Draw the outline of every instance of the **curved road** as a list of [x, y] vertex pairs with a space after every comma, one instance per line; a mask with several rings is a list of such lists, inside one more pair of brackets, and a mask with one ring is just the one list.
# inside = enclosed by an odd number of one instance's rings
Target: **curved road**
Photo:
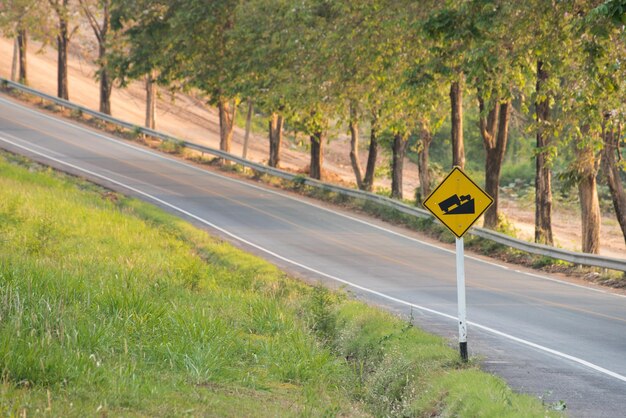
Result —
[[[152, 202], [260, 255], [281, 266], [310, 279], [342, 285], [360, 297], [402, 314], [411, 314], [419, 326], [454, 340], [457, 332], [456, 317], [455, 257], [453, 252], [421, 241], [415, 234], [362, 217], [324, 208], [309, 201], [201, 169], [177, 160], [30, 109], [0, 95], [0, 147], [81, 176], [111, 188]], [[563, 400], [571, 416], [610, 417], [626, 416], [626, 298], [620, 295], [563, 282], [553, 278], [521, 272], [468, 256], [465, 261], [468, 311], [468, 337], [470, 354], [482, 359], [485, 368], [503, 377], [517, 390], [539, 396], [551, 403]]]

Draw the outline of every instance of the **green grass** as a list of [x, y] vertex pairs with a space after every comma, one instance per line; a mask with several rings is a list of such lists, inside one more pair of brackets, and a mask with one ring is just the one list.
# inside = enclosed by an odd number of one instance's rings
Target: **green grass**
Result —
[[538, 400], [512, 393], [501, 380], [479, 371], [476, 366], [458, 364], [456, 353], [440, 338], [425, 334], [399, 318], [320, 287], [312, 287], [291, 279], [268, 263], [239, 250], [150, 205], [124, 197], [4, 153], [0, 157], [0, 416], [379, 416], [402, 415], [427, 416], [544, 416], [547, 412]]

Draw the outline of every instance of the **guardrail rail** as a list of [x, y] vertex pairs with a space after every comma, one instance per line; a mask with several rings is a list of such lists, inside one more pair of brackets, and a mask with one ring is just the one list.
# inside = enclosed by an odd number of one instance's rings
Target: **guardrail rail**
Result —
[[[305, 185], [355, 198], [373, 202], [392, 208], [406, 214], [422, 218], [434, 218], [429, 212], [377, 194], [326, 183], [300, 175], [296, 175], [285, 171], [247, 160], [226, 152], [177, 138], [154, 130], [130, 123], [39, 91], [4, 78], [0, 76], [0, 85], [18, 90], [35, 96], [71, 110], [78, 111], [108, 123], [120, 126], [134, 132], [140, 133], [166, 141], [174, 141], [190, 149], [213, 155], [249, 168], [258, 172], [288, 180], [293, 180], [297, 178]], [[626, 259], [621, 259], [571, 251], [529, 242], [508, 236], [485, 228], [474, 227], [469, 230], [470, 234], [531, 254], [548, 257], [580, 265], [595, 267], [626, 272]]]

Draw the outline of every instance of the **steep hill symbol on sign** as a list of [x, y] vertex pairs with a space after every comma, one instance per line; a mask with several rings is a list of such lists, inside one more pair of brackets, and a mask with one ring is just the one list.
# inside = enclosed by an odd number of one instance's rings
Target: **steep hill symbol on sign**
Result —
[[444, 215], [463, 214], [475, 214], [475, 200], [468, 194], [459, 196], [455, 194], [437, 204], [444, 213]]
[[452, 232], [457, 238], [461, 238], [465, 233], [490, 206], [494, 200], [486, 193], [474, 182], [458, 167], [454, 167], [450, 173], [445, 178], [426, 199], [423, 203], [424, 208], [428, 210]]

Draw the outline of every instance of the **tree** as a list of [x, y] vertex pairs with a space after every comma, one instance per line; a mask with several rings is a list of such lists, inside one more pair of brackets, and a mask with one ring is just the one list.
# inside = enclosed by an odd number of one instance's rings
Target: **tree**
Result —
[[[575, 35], [578, 59], [572, 63], [572, 70], [564, 80], [570, 86], [566, 110], [571, 113], [577, 128], [574, 133], [576, 152], [576, 158], [569, 168], [569, 175], [577, 181], [581, 206], [582, 228], [582, 251], [587, 252], [598, 253], [600, 244], [600, 211], [596, 186], [598, 170], [602, 166], [611, 195], [618, 220], [624, 233], [626, 200], [620, 178], [620, 166], [616, 161], [619, 156], [619, 137], [626, 108], [623, 99], [626, 88], [624, 77], [626, 73], [622, 61], [626, 48], [624, 42], [626, 38], [622, 21], [626, 19], [626, 12], [621, 1], [610, 0], [591, 10], [579, 8], [579, 16], [575, 23]], [[611, 25], [609, 19], [617, 21], [618, 25]]]
[[56, 38], [57, 42], [57, 96], [62, 99], [69, 100], [68, 69], [68, 47], [70, 39], [69, 20], [70, 11], [69, 6], [69, 0], [48, 0], [56, 16], [57, 22]]
[[485, 178], [485, 190], [493, 199], [493, 205], [485, 212], [484, 226], [488, 228], [495, 229], [498, 225], [498, 204], [500, 173], [508, 139], [508, 129], [512, 104], [510, 100], [500, 103], [496, 102], [488, 112], [487, 116], [483, 116], [487, 109], [483, 98], [479, 96], [480, 110], [481, 114], [480, 119], [480, 129], [486, 153]]
[[417, 150], [418, 152], [418, 173], [420, 184], [420, 196], [416, 199], [417, 203], [420, 203], [430, 195], [431, 189], [430, 185], [431, 181], [430, 170], [430, 157], [429, 151], [433, 138], [432, 129], [428, 119], [424, 118], [420, 120], [420, 136]]
[[164, 51], [169, 43], [169, 31], [167, 22], [163, 18], [167, 6], [154, 1], [144, 0], [130, 2], [114, 0], [112, 4], [110, 19], [111, 29], [119, 35], [115, 39], [115, 44], [108, 54], [107, 65], [113, 79], [119, 80], [120, 86], [125, 87], [130, 80], [141, 79], [145, 81], [146, 98], [145, 127], [152, 129], [156, 129], [157, 84], [166, 82], [159, 78], [159, 67], [164, 59], [164, 55], [159, 51]]
[[324, 145], [327, 140], [328, 130], [328, 121], [321, 112], [317, 112], [313, 111], [308, 119], [306, 124], [308, 128], [307, 130], [310, 137], [310, 163], [309, 176], [314, 179], [322, 180], [323, 171], [324, 149]]
[[372, 191], [375, 178], [375, 172], [378, 154], [378, 150], [379, 146], [378, 142], [379, 128], [378, 124], [379, 118], [379, 111], [375, 107], [371, 109], [370, 128], [370, 137], [367, 162], [363, 179], [363, 190]]
[[[424, 59], [424, 49], [423, 33], [418, 23], [425, 15], [429, 5], [405, 1], [395, 2], [375, 0], [365, 2], [349, 3], [342, 16], [349, 22], [341, 23], [336, 44], [344, 46], [338, 56], [338, 85], [343, 86], [344, 103], [348, 103], [349, 114], [348, 119], [351, 135], [351, 161], [358, 184], [361, 177], [360, 187], [367, 190], [372, 187], [379, 135], [388, 136], [391, 156], [392, 197], [403, 198], [403, 170], [409, 139], [416, 130], [420, 120], [424, 118], [421, 99], [433, 94], [426, 89], [420, 90], [411, 81], [417, 62]], [[358, 122], [362, 113], [371, 115], [370, 147], [365, 175], [361, 176], [360, 162], [358, 158]]]
[[357, 101], [352, 101], [350, 104], [350, 115], [349, 126], [351, 142], [350, 143], [350, 155], [349, 153], [352, 168], [355, 175], [357, 186], [360, 190], [364, 189], [363, 177], [359, 154], [359, 144], [360, 140], [359, 135], [359, 113]]
[[6, 0], [0, 7], [0, 29], [7, 35], [13, 37], [15, 41], [12, 70], [12, 80], [16, 80], [22, 84], [28, 84], [27, 48], [28, 44], [29, 33], [33, 33], [37, 37], [43, 37], [45, 33], [45, 8], [40, 0]]
[[[247, 108], [248, 106], [247, 112], [245, 129], [244, 142], [242, 154], [242, 158], [246, 160], [249, 146], [249, 140], [251, 131], [251, 127], [252, 117], [254, 109], [254, 104], [252, 99], [248, 97], [247, 102]], [[282, 135], [282, 120], [281, 125], [279, 131]], [[272, 154], [270, 149], [270, 156]], [[270, 131], [271, 133], [271, 126]], [[279, 142], [280, 145], [280, 139]]]
[[27, 59], [27, 55], [28, 35], [26, 29], [19, 27], [17, 33], [17, 41], [19, 56], [19, 73], [18, 80], [20, 84], [28, 85]]
[[622, 121], [615, 122], [608, 119], [603, 125], [603, 147], [601, 159], [602, 170], [606, 178], [606, 181], [610, 191], [613, 205], [616, 215], [619, 224], [626, 243], [626, 192], [621, 178], [621, 174], [625, 169], [625, 164], [621, 153], [620, 142], [622, 135]]
[[18, 64], [19, 60], [18, 56], [19, 52], [19, 44], [16, 36], [14, 40], [13, 55], [11, 67], [11, 81], [18, 81]]
[[552, 174], [550, 169], [554, 150], [549, 132], [550, 110], [550, 101], [549, 92], [547, 88], [549, 75], [545, 67], [545, 62], [540, 59], [536, 64], [535, 116], [537, 125], [536, 140], [535, 204], [535, 242], [553, 245], [552, 218]]
[[269, 141], [270, 145], [269, 152], [269, 158], [268, 165], [272, 167], [278, 167], [280, 160], [280, 149], [283, 135], [284, 119], [282, 114], [276, 112], [272, 112], [269, 122]]
[[[110, 40], [108, 39], [111, 29], [111, 14], [112, 0], [79, 0], [82, 12], [87, 19], [95, 35], [98, 45], [98, 56], [97, 61], [99, 68], [97, 75], [100, 83], [100, 93], [99, 108], [100, 112], [111, 115], [111, 104], [110, 99], [113, 83], [108, 63], [108, 57], [107, 50]], [[100, 15], [100, 21], [98, 21], [98, 15]]]
[[148, 19], [139, 19], [133, 29], [140, 34], [144, 34], [152, 29], [158, 30], [161, 49], [155, 58], [160, 72], [159, 78], [163, 83], [186, 90], [195, 90], [202, 93], [210, 104], [215, 105], [218, 109], [220, 125], [220, 150], [230, 153], [235, 114], [239, 100], [233, 89], [230, 67], [231, 45], [228, 33], [233, 28], [235, 12], [238, 2], [225, 0], [207, 2], [203, 0], [181, 0], [169, 1], [147, 0], [144, 7], [151, 13]]
[[[173, 1], [147, 0], [138, 0], [135, 7], [141, 12], [139, 16], [126, 16], [128, 28], [125, 33], [130, 44], [130, 59], [118, 66], [123, 72], [127, 71], [132, 75], [142, 74], [146, 75], [158, 68], [158, 82], [169, 86], [174, 89], [199, 92], [205, 97], [208, 103], [217, 107], [220, 121], [220, 149], [230, 153], [234, 124], [235, 114], [239, 100], [237, 96], [232, 75], [232, 40], [228, 34], [234, 28], [236, 8], [239, 2], [226, 0], [207, 2], [203, 0], [177, 0]], [[149, 54], [153, 55], [142, 65], [141, 58]], [[147, 41], [154, 39], [158, 49]]]
[[391, 149], [392, 153], [391, 166], [391, 198], [403, 199], [403, 176], [404, 162], [408, 147], [408, 141], [414, 130], [416, 130], [419, 116], [415, 112], [417, 108], [410, 95], [413, 91], [405, 88], [404, 82], [401, 87], [392, 94], [393, 99], [386, 103], [389, 107], [383, 108], [381, 121], [379, 122], [384, 129], [386, 134], [391, 136]]
[[561, 76], [564, 87], [559, 102], [562, 111], [566, 116], [565, 138], [570, 142], [574, 157], [562, 177], [577, 185], [581, 210], [582, 232], [582, 252], [598, 253], [600, 246], [600, 209], [597, 188], [597, 177], [601, 162], [602, 136], [607, 107], [618, 103], [610, 92], [619, 90], [620, 78], [615, 79], [611, 73], [615, 71], [611, 61], [619, 63], [619, 55], [616, 61], [607, 58], [612, 56], [610, 51], [614, 49], [607, 40], [596, 36], [586, 23], [584, 17], [589, 11], [588, 5], [580, 5], [576, 10], [576, 14], [571, 23], [571, 46], [568, 52], [573, 59], [567, 60], [567, 71]]
[[236, 24], [228, 34], [232, 46], [231, 75], [233, 82], [233, 89], [240, 96], [254, 100], [255, 108], [267, 116], [269, 147], [268, 165], [278, 167], [280, 163], [282, 142], [284, 125], [290, 114], [290, 108], [285, 99], [290, 96], [289, 89], [298, 77], [293, 70], [299, 64], [293, 60], [297, 46], [293, 41], [290, 28], [299, 23], [293, 19], [293, 3], [289, 1], [263, 0], [253, 0], [239, 3], [235, 16]]
[[157, 89], [157, 79], [155, 71], [149, 71], [145, 76], [146, 103], [145, 120], [145, 127], [153, 130], [156, 129], [156, 115], [158, 94]]
[[602, 137], [603, 147], [601, 157], [601, 166], [610, 192], [614, 210], [624, 238], [626, 243], [626, 195], [622, 178], [622, 174], [626, 169], [621, 150], [622, 134], [623, 123], [626, 116], [626, 105], [622, 99], [626, 91], [625, 77], [626, 71], [622, 62], [626, 47], [626, 32], [623, 27], [626, 20], [626, 0], [608, 0], [589, 12], [585, 23], [590, 26], [590, 30], [596, 37], [597, 41], [603, 44], [601, 48], [594, 48], [590, 51], [595, 51], [592, 70], [599, 78], [604, 96], [600, 99], [604, 106], [602, 129]]
[[[582, 228], [582, 251], [595, 254], [599, 253], [600, 243], [600, 231], [601, 217], [597, 189], [597, 176], [599, 168], [599, 161], [596, 155], [596, 148], [594, 143], [599, 139], [595, 136], [590, 138], [581, 138], [581, 142], [577, 146], [577, 159], [574, 166], [577, 173], [577, 179], [579, 196], [581, 208]], [[588, 126], [582, 130], [583, 135], [589, 135], [590, 133]]]
[[463, 135], [463, 100], [464, 78], [463, 73], [460, 73], [457, 80], [451, 83], [450, 92], [451, 114], [451, 126], [452, 158], [452, 165], [464, 169], [465, 165], [465, 155]]
[[557, 118], [553, 110], [556, 106], [557, 97], [562, 91], [561, 78], [566, 71], [568, 63], [574, 55], [572, 51], [573, 40], [571, 28], [572, 20], [577, 14], [574, 2], [547, 2], [540, 0], [519, 3], [517, 19], [521, 22], [528, 22], [521, 27], [527, 34], [520, 38], [518, 48], [528, 50], [528, 59], [534, 61], [535, 73], [535, 90], [533, 96], [536, 137], [535, 158], [535, 242], [553, 245], [552, 216], [553, 201], [552, 196], [552, 169], [557, 155], [558, 145], [554, 135], [564, 128], [562, 121]]
[[[592, 118], [577, 111], [584, 111], [584, 104], [578, 109], [570, 109], [571, 120], [569, 128], [568, 141], [574, 157], [568, 163], [567, 170], [560, 174], [560, 179], [568, 186], [576, 186], [578, 190], [578, 196], [580, 204], [582, 233], [581, 250], [584, 252], [598, 254], [600, 247], [600, 229], [601, 219], [599, 202], [597, 190], [597, 177], [600, 164], [599, 154], [600, 144], [600, 137], [596, 127], [589, 122]], [[576, 122], [582, 124], [577, 127]]]
[[432, 15], [428, 19], [424, 19], [410, 26], [417, 27], [417, 39], [410, 40], [411, 44], [416, 46], [413, 66], [408, 76], [408, 83], [413, 92], [414, 100], [412, 104], [415, 110], [417, 125], [415, 129], [418, 135], [416, 150], [418, 154], [418, 171], [420, 186], [419, 196], [415, 195], [419, 204], [431, 193], [431, 180], [430, 148], [436, 133], [440, 128], [453, 106], [447, 103], [450, 90], [450, 85], [447, 75], [447, 71], [441, 62], [438, 62], [438, 56], [430, 55], [438, 50], [437, 44], [441, 41], [436, 39], [430, 39], [432, 27]]
[[472, 49], [467, 55], [466, 72], [471, 83], [476, 90], [479, 109], [479, 127], [485, 151], [485, 190], [493, 199], [493, 204], [485, 211], [484, 226], [493, 229], [499, 226], [499, 200], [500, 176], [507, 145], [512, 102], [514, 95], [523, 92], [527, 80], [532, 77], [528, 60], [526, 49], [518, 47], [518, 39], [524, 38], [525, 25], [514, 24], [517, 8], [514, 3], [497, 0], [475, 0], [469, 3], [469, 15], [467, 20], [471, 23], [473, 36], [471, 40]]
[[[401, 70], [392, 64], [391, 58], [398, 56], [398, 45], [406, 36], [398, 36], [398, 28], [410, 13], [405, 9], [404, 17], [398, 14], [398, 10], [405, 4], [401, 2], [391, 3], [385, 0], [369, 0], [357, 2], [344, 1], [336, 3], [338, 22], [329, 36], [333, 38], [330, 45], [334, 52], [330, 53], [332, 76], [336, 81], [337, 91], [333, 92], [338, 98], [338, 115], [343, 122], [347, 123], [350, 137], [350, 159], [358, 189], [372, 191], [378, 152], [378, 131], [380, 131], [381, 102], [385, 100], [383, 96], [384, 87], [391, 74], [398, 76]], [[360, 160], [360, 130], [361, 122], [369, 122], [370, 130], [367, 161], [364, 172]]]
[[430, 149], [434, 136], [441, 127], [445, 118], [445, 111], [444, 106], [446, 106], [445, 99], [444, 84], [433, 83], [431, 89], [424, 90], [429, 93], [429, 97], [421, 96], [426, 100], [420, 102], [418, 112], [419, 113], [418, 140], [416, 150], [418, 154], [418, 173], [420, 185], [420, 191], [416, 199], [419, 204], [430, 195], [432, 183], [433, 179], [431, 175], [432, 170], [430, 162]]
[[401, 199], [403, 198], [403, 170], [407, 147], [409, 134], [405, 131], [401, 131], [393, 134], [392, 157], [392, 191], [391, 196], [392, 198]]
[[293, 46], [290, 50], [294, 65], [293, 70], [295, 77], [290, 77], [285, 101], [294, 109], [294, 121], [310, 138], [310, 153], [309, 176], [316, 179], [323, 179], [323, 155], [324, 146], [328, 139], [329, 119], [339, 104], [337, 79], [334, 75], [332, 37], [327, 35], [335, 31], [339, 21], [340, 11], [335, 3], [324, 0], [307, 0], [293, 7], [289, 13], [289, 44]]
[[447, 79], [450, 84], [449, 96], [450, 100], [451, 128], [452, 158], [452, 165], [463, 169], [465, 165], [465, 155], [463, 135], [463, 95], [465, 84], [466, 51], [470, 49], [470, 44], [474, 36], [475, 30], [472, 20], [467, 19], [468, 10], [466, 2], [458, 2], [448, 1], [433, 10], [423, 24], [424, 30], [427, 37], [430, 51], [430, 71]]
[[217, 103], [219, 116], [220, 136], [220, 150], [227, 152], [231, 152], [231, 145], [234, 127], [234, 124], [237, 107], [239, 103], [236, 98], [231, 100], [229, 97], [222, 95], [218, 95]]

